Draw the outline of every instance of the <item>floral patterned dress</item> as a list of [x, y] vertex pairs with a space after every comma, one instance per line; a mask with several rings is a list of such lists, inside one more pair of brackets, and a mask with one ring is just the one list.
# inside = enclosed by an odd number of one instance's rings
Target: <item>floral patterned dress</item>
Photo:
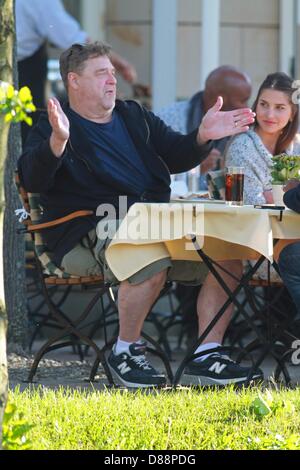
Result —
[[[266, 203], [263, 192], [272, 189], [271, 179], [272, 155], [267, 149], [258, 135], [252, 129], [247, 132], [233, 137], [229, 142], [225, 151], [225, 166], [240, 166], [244, 167], [245, 176], [244, 185], [244, 203], [249, 205]], [[293, 144], [287, 150], [287, 154], [300, 154], [300, 135], [298, 134], [294, 140]]]
[[[272, 155], [267, 149], [258, 135], [251, 129], [247, 132], [235, 136], [229, 141], [225, 151], [225, 166], [240, 166], [244, 167], [245, 178], [244, 181], [244, 203], [249, 205], [262, 204], [266, 202], [263, 192], [272, 189], [271, 179]], [[300, 154], [300, 134], [295, 137], [294, 141], [287, 151], [288, 154]], [[268, 273], [267, 262], [264, 262], [257, 271], [254, 278], [267, 279]], [[275, 281], [280, 279], [275, 269], [271, 266], [271, 280]], [[251, 266], [254, 263], [250, 262]]]

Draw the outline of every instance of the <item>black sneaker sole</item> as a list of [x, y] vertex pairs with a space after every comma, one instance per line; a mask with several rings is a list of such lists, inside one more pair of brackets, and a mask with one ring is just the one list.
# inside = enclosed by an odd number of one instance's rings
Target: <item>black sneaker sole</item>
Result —
[[[200, 376], [194, 375], [184, 374], [180, 382], [181, 385], [194, 386], [192, 385], [201, 386], [209, 386], [216, 385], [223, 386], [233, 384], [241, 384], [247, 382], [247, 377], [234, 378], [228, 379], [220, 379], [204, 376]], [[250, 380], [250, 382], [256, 381], [263, 381], [264, 378], [260, 375], [254, 375]]]
[[126, 380], [117, 374], [114, 368], [110, 366], [109, 362], [108, 365], [114, 380], [117, 382], [119, 382], [118, 385], [123, 385], [127, 387], [128, 388], [161, 388], [166, 386], [166, 379], [164, 382], [160, 383], [152, 384], [154, 383], [149, 384], [130, 382], [126, 381]]

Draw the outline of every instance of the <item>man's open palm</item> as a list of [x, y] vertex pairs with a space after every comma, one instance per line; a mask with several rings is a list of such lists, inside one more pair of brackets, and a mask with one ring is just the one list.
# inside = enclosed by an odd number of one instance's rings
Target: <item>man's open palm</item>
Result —
[[67, 117], [63, 111], [59, 102], [56, 98], [51, 98], [48, 102], [48, 113], [49, 121], [51, 125], [56, 138], [66, 142], [69, 138], [69, 127], [70, 129], [69, 121]]
[[215, 105], [211, 108], [208, 111], [203, 118], [198, 131], [198, 139], [199, 143], [204, 141], [205, 142], [209, 140], [216, 140], [225, 137], [243, 132], [249, 130], [249, 125], [253, 123], [255, 114], [248, 108], [239, 109], [231, 111], [225, 111], [227, 112], [220, 111], [223, 105], [223, 98], [219, 96]]

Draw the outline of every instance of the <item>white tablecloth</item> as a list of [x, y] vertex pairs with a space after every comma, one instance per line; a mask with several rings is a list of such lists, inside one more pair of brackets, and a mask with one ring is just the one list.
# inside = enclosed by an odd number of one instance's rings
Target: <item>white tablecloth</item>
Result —
[[282, 221], [278, 220], [281, 212], [263, 209], [256, 209], [252, 206], [230, 206], [223, 204], [187, 201], [165, 204], [149, 204], [137, 203], [130, 208], [118, 231], [106, 251], [107, 262], [117, 278], [121, 281], [126, 279], [152, 262], [169, 256], [175, 260], [200, 260], [189, 239], [189, 234], [196, 234], [199, 243], [206, 254], [216, 260], [237, 259], [257, 259], [261, 254], [272, 262], [273, 258], [273, 239], [290, 240], [300, 239], [300, 215], [287, 209], [282, 212]]

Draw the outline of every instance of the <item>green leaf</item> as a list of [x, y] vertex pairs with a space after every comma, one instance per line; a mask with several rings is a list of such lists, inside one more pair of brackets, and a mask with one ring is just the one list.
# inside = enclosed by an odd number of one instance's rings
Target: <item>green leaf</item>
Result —
[[288, 179], [295, 178], [300, 179], [300, 155], [289, 155], [283, 154], [281, 155], [277, 155], [272, 158], [273, 166], [271, 173], [272, 183], [278, 182], [285, 183]]
[[32, 96], [29, 87], [23, 87], [17, 92], [12, 85], [0, 81], [0, 113], [4, 115], [4, 119], [6, 123], [24, 121], [28, 123], [26, 124], [32, 125], [32, 119], [26, 116], [29, 114], [37, 110], [32, 101]]
[[13, 416], [16, 412], [16, 408], [17, 409], [15, 404], [8, 402], [6, 406], [5, 412], [3, 418], [3, 425], [7, 424], [7, 423]]
[[18, 95], [20, 100], [25, 103], [28, 101], [32, 101], [32, 97], [30, 89], [27, 86], [23, 86], [19, 91]]
[[4, 118], [5, 122], [11, 122], [13, 118], [12, 113], [10, 112], [6, 114]]
[[36, 106], [32, 103], [28, 103], [30, 104], [26, 104], [26, 108], [25, 108], [27, 112], [32, 112], [36, 111]]
[[26, 435], [34, 426], [25, 421], [23, 413], [19, 413], [15, 404], [8, 401], [5, 411], [3, 419], [3, 449], [8, 450], [23, 450], [31, 448], [31, 442], [27, 439]]
[[15, 93], [14, 87], [11, 85], [9, 85], [7, 89], [6, 94], [7, 98], [9, 99], [13, 98], [13, 97]]
[[23, 120], [30, 126], [32, 126], [32, 118], [28, 116], [25, 116]]
[[0, 85], [0, 102], [4, 101], [6, 97], [6, 94], [2, 87]]
[[271, 413], [271, 409], [266, 400], [262, 399], [264, 398], [260, 396], [253, 401], [250, 408], [258, 418], [262, 418], [266, 416]]

